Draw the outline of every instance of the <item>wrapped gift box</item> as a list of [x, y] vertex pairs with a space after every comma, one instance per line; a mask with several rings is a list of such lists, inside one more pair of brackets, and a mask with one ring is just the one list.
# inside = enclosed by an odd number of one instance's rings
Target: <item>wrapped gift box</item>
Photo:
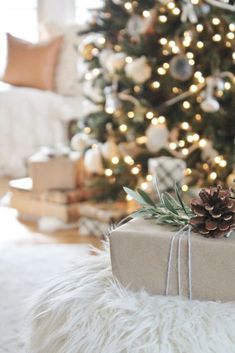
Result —
[[39, 152], [31, 157], [28, 162], [28, 169], [29, 175], [32, 179], [33, 183], [33, 189], [39, 191], [53, 189], [61, 189], [59, 190], [73, 189], [84, 184], [86, 178], [85, 171], [83, 163], [83, 159], [76, 153], [70, 153], [67, 155], [54, 155], [46, 154]]
[[[157, 225], [153, 220], [145, 220], [141, 218], [132, 220], [111, 232], [110, 237], [112, 268], [114, 276], [125, 286], [135, 291], [143, 289], [152, 294], [161, 295], [166, 294], [166, 287], [170, 246], [172, 239], [176, 231], [166, 226]], [[205, 300], [235, 301], [235, 237], [216, 239], [206, 238], [198, 234], [192, 232], [191, 237], [191, 276], [192, 299]], [[180, 245], [181, 250], [180, 261], [178, 251], [179, 243], [176, 241], [172, 249], [171, 263], [169, 281], [169, 290], [168, 294], [174, 296], [179, 294], [179, 270], [178, 266], [180, 266], [180, 277], [181, 295], [188, 297], [189, 291], [189, 250], [187, 237], [182, 237]]]
[[148, 167], [149, 173], [157, 178], [158, 184], [159, 189], [161, 192], [174, 190], [175, 182], [182, 186], [184, 179], [184, 173], [186, 168], [186, 164], [183, 160], [166, 156], [151, 158], [148, 161]]

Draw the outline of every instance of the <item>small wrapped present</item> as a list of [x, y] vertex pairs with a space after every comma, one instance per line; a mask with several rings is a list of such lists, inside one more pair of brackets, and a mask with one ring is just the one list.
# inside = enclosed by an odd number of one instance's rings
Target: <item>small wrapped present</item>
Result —
[[164, 226], [157, 225], [154, 220], [135, 219], [111, 231], [110, 238], [112, 268], [114, 276], [125, 286], [135, 291], [143, 289], [152, 294], [163, 295], [181, 295], [192, 299], [207, 300], [235, 301], [235, 237], [210, 239], [196, 233], [192, 233], [190, 237], [190, 242], [187, 234], [177, 233], [171, 228]]
[[86, 174], [84, 166], [82, 157], [76, 152], [72, 152], [68, 151], [64, 152], [60, 152], [49, 149], [42, 149], [37, 153], [29, 158], [28, 165], [28, 169], [29, 175], [32, 179], [33, 183], [33, 189], [39, 191], [53, 189], [61, 190], [74, 189], [79, 186], [83, 185], [86, 179]]
[[174, 189], [175, 182], [176, 183], [182, 186], [184, 177], [184, 172], [186, 167], [186, 163], [181, 159], [164, 156], [160, 157], [150, 158], [148, 162], [148, 167], [149, 173], [157, 178], [158, 182], [158, 187], [161, 192], [166, 191], [170, 191]]

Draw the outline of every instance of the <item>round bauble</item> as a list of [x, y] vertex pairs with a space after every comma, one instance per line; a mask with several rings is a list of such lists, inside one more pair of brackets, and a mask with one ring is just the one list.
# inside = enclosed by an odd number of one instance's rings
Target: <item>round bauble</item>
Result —
[[153, 153], [157, 152], [163, 148], [166, 148], [168, 145], [169, 132], [165, 124], [161, 124], [155, 125], [151, 124], [148, 128], [146, 132], [147, 141], [146, 144], [147, 147], [150, 152]]
[[200, 105], [201, 109], [205, 112], [209, 113], [213, 113], [219, 111], [220, 107], [220, 106], [219, 102], [215, 99], [213, 97], [209, 96], [205, 100], [204, 99]]
[[170, 62], [170, 73], [173, 78], [180, 81], [186, 81], [191, 78], [191, 77], [193, 73], [193, 69], [192, 67], [189, 63], [188, 58], [183, 54], [179, 54], [172, 58]]
[[88, 137], [87, 135], [82, 133], [77, 133], [79, 134], [74, 135], [72, 139], [71, 140], [71, 145], [72, 149], [81, 152], [83, 152], [88, 145]]
[[132, 62], [127, 64], [125, 67], [125, 72], [128, 77], [138, 84], [141, 84], [148, 80], [151, 76], [152, 72], [152, 68], [151, 67], [148, 63], [147, 58], [144, 56], [142, 56], [138, 58], [133, 60]]
[[228, 176], [226, 180], [226, 183], [228, 187], [232, 187], [234, 190], [235, 186], [235, 170], [229, 175]]
[[106, 159], [111, 160], [114, 156], [118, 156], [119, 154], [118, 146], [116, 144], [113, 140], [108, 140], [108, 141], [104, 143], [101, 147], [102, 156]]
[[102, 175], [104, 174], [104, 168], [102, 159], [99, 147], [97, 146], [96, 146], [86, 151], [86, 152], [84, 156], [84, 165], [88, 173]]

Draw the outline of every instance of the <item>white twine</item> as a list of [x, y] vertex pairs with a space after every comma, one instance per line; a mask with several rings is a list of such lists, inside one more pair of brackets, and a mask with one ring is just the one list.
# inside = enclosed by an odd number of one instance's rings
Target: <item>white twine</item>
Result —
[[172, 257], [173, 247], [175, 239], [180, 235], [184, 234], [185, 229], [187, 229], [188, 225], [185, 226], [173, 235], [173, 236], [170, 243], [168, 257], [168, 261], [166, 277], [166, 284], [165, 295], [169, 295], [170, 276], [171, 269]]
[[166, 278], [166, 282], [165, 295], [169, 295], [170, 281], [171, 272], [172, 266], [172, 257], [175, 239], [179, 240], [178, 241], [177, 256], [177, 267], [178, 287], [178, 295], [182, 296], [181, 273], [181, 260], [182, 256], [181, 247], [181, 242], [184, 237], [187, 236], [188, 250], [188, 277], [189, 297], [190, 301], [192, 298], [192, 269], [191, 248], [191, 229], [192, 228], [187, 225], [174, 234], [170, 242], [169, 248], [168, 259]]
[[188, 275], [189, 293], [189, 299], [192, 300], [192, 263], [191, 242], [191, 226], [189, 226], [187, 234], [188, 244]]

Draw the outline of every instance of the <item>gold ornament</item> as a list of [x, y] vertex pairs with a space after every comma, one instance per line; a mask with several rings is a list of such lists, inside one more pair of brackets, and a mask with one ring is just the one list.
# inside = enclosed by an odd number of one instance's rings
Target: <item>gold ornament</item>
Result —
[[235, 170], [229, 175], [228, 176], [226, 180], [227, 186], [230, 187], [235, 188], [235, 181], [234, 183], [235, 179]]
[[93, 52], [95, 47], [94, 44], [90, 43], [81, 43], [81, 45], [79, 47], [79, 51], [82, 56], [85, 60], [92, 60], [93, 56]]

